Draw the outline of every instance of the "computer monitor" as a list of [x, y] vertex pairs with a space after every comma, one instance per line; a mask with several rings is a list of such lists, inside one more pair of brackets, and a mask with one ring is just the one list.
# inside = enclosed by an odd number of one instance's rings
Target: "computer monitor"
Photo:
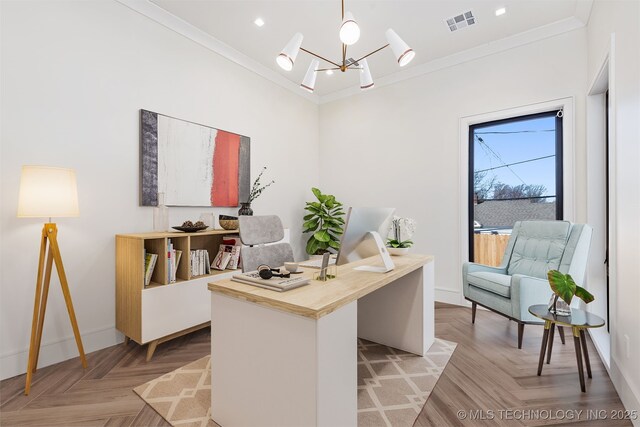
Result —
[[359, 270], [381, 272], [388, 272], [395, 267], [386, 248], [385, 241], [395, 208], [356, 208], [350, 207], [347, 213], [347, 218], [336, 263], [340, 265], [379, 255], [382, 259], [384, 267], [374, 266], [362, 266], [355, 268]]

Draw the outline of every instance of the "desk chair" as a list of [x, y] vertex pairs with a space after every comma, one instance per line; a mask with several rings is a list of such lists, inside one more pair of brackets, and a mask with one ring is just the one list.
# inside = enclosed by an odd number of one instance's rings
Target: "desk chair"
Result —
[[266, 216], [239, 216], [239, 230], [240, 238], [243, 244], [241, 251], [243, 272], [255, 271], [259, 265], [266, 264], [273, 268], [281, 267], [286, 262], [294, 262], [292, 247], [289, 243], [274, 243], [281, 241], [284, 237], [284, 229], [281, 221], [279, 217], [274, 215]]
[[[492, 267], [468, 262], [464, 263], [462, 269], [464, 298], [472, 302], [472, 322], [474, 324], [477, 304], [517, 322], [518, 326], [518, 348], [522, 347], [524, 324], [543, 324], [527, 311], [530, 306], [536, 304], [547, 304], [552, 294], [547, 278], [547, 272], [554, 269], [571, 275], [577, 284], [583, 284], [587, 263], [592, 231], [590, 226], [582, 224], [573, 224], [567, 221], [524, 221], [515, 223], [500, 266]], [[564, 331], [559, 327], [559, 331], [564, 344]]]

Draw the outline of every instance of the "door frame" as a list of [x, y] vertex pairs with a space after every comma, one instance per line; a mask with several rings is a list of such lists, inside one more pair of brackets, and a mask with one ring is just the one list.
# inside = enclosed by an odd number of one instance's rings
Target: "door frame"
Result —
[[[611, 365], [611, 332], [616, 331], [615, 314], [617, 295], [617, 238], [618, 232], [617, 221], [616, 148], [616, 107], [615, 60], [615, 34], [611, 34], [610, 40], [586, 93], [586, 153], [587, 181], [587, 220], [594, 228], [586, 275], [586, 288], [596, 296], [596, 301], [601, 300], [607, 291], [600, 285], [606, 282], [606, 273], [603, 265], [605, 237], [602, 227], [606, 227], [604, 213], [601, 208], [605, 202], [606, 192], [603, 181], [605, 172], [603, 138], [608, 132], [609, 170], [609, 243], [608, 264], [609, 268], [608, 307], [603, 307], [608, 313], [604, 313], [600, 302], [587, 305], [586, 309], [608, 320], [607, 328], [599, 328], [589, 332], [598, 353], [608, 372]], [[610, 93], [608, 97], [609, 111], [609, 124], [607, 129], [604, 117], [606, 109], [606, 90]]]

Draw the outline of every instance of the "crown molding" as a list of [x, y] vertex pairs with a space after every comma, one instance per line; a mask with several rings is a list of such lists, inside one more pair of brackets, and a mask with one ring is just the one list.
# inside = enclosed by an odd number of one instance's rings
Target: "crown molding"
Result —
[[[440, 58], [376, 79], [375, 88], [387, 86], [460, 64], [498, 53], [568, 32], [584, 27], [586, 21], [574, 16], [539, 27], [505, 38]], [[352, 96], [362, 94], [358, 87], [354, 87], [334, 92], [320, 97], [320, 104], [324, 104]], [[589, 8], [586, 19], [588, 20]]]
[[301, 90], [299, 86], [278, 73], [254, 60], [237, 50], [153, 3], [148, 0], [116, 0], [116, 1], [138, 13], [210, 50], [250, 71], [251, 71], [272, 82], [315, 104], [319, 104], [319, 96]]
[[584, 23], [584, 25], [587, 25], [589, 21], [594, 1], [592, 0], [582, 0], [576, 2], [576, 7], [574, 16]]

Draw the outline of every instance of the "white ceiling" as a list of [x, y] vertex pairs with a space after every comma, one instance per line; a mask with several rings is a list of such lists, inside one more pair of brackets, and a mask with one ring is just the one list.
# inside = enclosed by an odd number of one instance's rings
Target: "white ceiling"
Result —
[[[361, 30], [360, 40], [348, 49], [347, 57], [358, 58], [386, 44], [384, 33], [387, 28], [392, 28], [416, 51], [416, 58], [404, 70], [469, 49], [490, 44], [495, 41], [563, 20], [577, 18], [586, 23], [591, 3], [585, 0], [428, 0], [416, 1], [394, 0], [380, 1], [346, 0], [345, 9], [353, 12]], [[340, 0], [224, 0], [151, 0], [153, 3], [297, 84], [301, 82], [312, 57], [300, 51], [293, 71], [287, 72], [279, 68], [274, 59], [295, 32], [301, 32], [304, 36], [303, 47], [336, 62], [342, 60], [338, 32], [340, 21]], [[315, 93], [321, 96], [359, 85], [358, 71], [348, 71], [330, 76], [319, 73]], [[368, 59], [374, 80], [401, 71], [388, 47]], [[476, 25], [451, 33], [445, 24], [444, 19], [461, 13], [471, 9], [478, 20]], [[506, 6], [507, 13], [496, 18], [495, 9]], [[253, 22], [258, 16], [265, 21], [264, 27], [257, 27]]]

